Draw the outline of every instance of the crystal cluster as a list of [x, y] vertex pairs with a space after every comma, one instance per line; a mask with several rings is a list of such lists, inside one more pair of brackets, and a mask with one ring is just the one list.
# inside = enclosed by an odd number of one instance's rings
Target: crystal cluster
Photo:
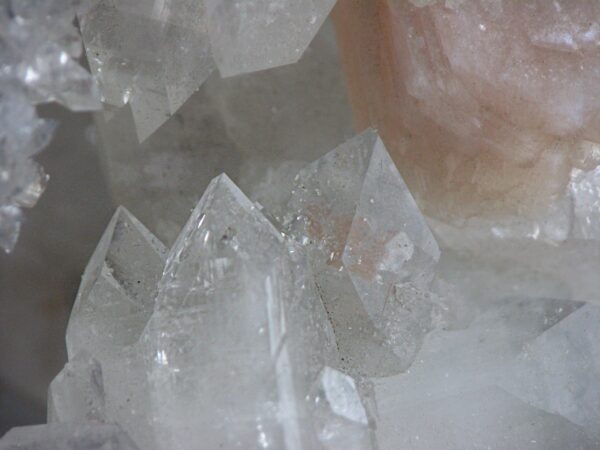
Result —
[[48, 177], [32, 157], [48, 144], [56, 124], [38, 116], [34, 105], [47, 102], [57, 102], [74, 111], [94, 110], [100, 107], [98, 87], [92, 77], [76, 60], [83, 53], [78, 30], [73, 24], [76, 9], [80, 2], [71, 0], [51, 0], [40, 2], [21, 0], [8, 0], [0, 3], [0, 248], [10, 252], [17, 241], [21, 219], [21, 208], [34, 206], [45, 187]]
[[296, 62], [302, 55], [334, 5], [335, 0], [256, 0], [248, 1], [200, 0], [170, 0], [158, 2], [151, 0], [128, 0], [124, 1], [100, 0], [90, 10], [79, 16], [84, 43], [92, 71], [102, 83], [105, 104], [116, 106], [130, 105], [139, 140], [145, 140], [186, 102], [192, 93], [204, 83], [214, 69], [218, 68], [221, 76], [231, 76], [266, 69]]
[[52, 443], [73, 442], [107, 439], [116, 448], [168, 449], [209, 448], [391, 449], [488, 448], [592, 449], [600, 447], [598, 396], [599, 382], [598, 306], [566, 300], [507, 298], [475, 291], [465, 273], [448, 271], [447, 252], [440, 247], [376, 131], [368, 129], [298, 171], [288, 192], [280, 193], [269, 209], [251, 200], [224, 173], [212, 180], [169, 252], [141, 223], [122, 207], [115, 213], [85, 271], [67, 331], [69, 362], [49, 387], [48, 425], [12, 431], [0, 441], [0, 447], [37, 439]]

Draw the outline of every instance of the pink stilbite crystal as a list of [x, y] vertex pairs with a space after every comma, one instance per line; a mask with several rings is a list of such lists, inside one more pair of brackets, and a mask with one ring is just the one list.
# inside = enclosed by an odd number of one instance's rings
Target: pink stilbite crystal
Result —
[[589, 148], [599, 148], [592, 142], [600, 142], [600, 3], [581, 0], [407, 0], [340, 0], [334, 13], [351, 98], [358, 128], [377, 127], [412, 192], [428, 214], [446, 220], [493, 214], [521, 214], [542, 209], [563, 193], [572, 167], [591, 168], [598, 164]]

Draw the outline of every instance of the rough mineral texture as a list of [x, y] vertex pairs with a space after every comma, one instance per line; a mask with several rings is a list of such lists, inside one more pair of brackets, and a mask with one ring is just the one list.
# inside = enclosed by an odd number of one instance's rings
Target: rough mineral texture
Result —
[[334, 5], [335, 0], [263, 0], [241, 1], [206, 0], [169, 0], [158, 3], [150, 0], [115, 2], [108, 0], [101, 0], [80, 16], [82, 33], [90, 66], [101, 82], [104, 92], [104, 102], [115, 107], [130, 104], [139, 141], [144, 141], [186, 102], [188, 98], [204, 83], [216, 66], [223, 76], [237, 75], [280, 66], [298, 61], [314, 37]]
[[88, 72], [75, 61], [83, 52], [78, 32], [73, 23], [75, 8], [80, 2], [72, 0], [50, 0], [43, 2], [32, 2], [21, 0], [11, 0], [0, 3], [0, 247], [9, 253], [16, 243], [22, 218], [21, 208], [33, 207], [44, 190], [48, 177], [32, 157], [48, 145], [56, 124], [49, 120], [39, 118], [35, 109], [35, 103], [57, 102], [75, 111], [100, 109], [98, 86]]
[[540, 209], [563, 193], [573, 166], [588, 169], [598, 163], [597, 156], [588, 151], [599, 140], [600, 50], [600, 5], [582, 0], [466, 1], [341, 0], [335, 9], [335, 18], [358, 128], [376, 125], [412, 191], [429, 215], [454, 220], [476, 215], [512, 212], [522, 215]]

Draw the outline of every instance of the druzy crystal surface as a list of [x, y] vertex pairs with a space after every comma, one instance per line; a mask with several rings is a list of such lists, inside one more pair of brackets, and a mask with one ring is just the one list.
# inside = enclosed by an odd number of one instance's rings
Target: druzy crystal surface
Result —
[[206, 0], [172, 0], [157, 2], [150, 0], [115, 2], [111, 0], [101, 0], [80, 16], [82, 34], [92, 72], [96, 74], [104, 89], [104, 102], [115, 107], [130, 104], [139, 140], [144, 141], [177, 110], [201, 86], [217, 66], [222, 76], [232, 76], [298, 62], [334, 5], [335, 0], [263, 0], [241, 1]]
[[49, 144], [56, 124], [52, 121], [38, 117], [35, 104], [57, 102], [74, 111], [100, 109], [98, 84], [76, 60], [81, 56], [82, 48], [78, 31], [73, 22], [78, 2], [71, 0], [49, 0], [45, 2], [33, 2], [18, 0], [0, 2], [0, 247], [9, 253], [14, 248], [19, 233], [22, 216], [21, 208], [33, 207], [45, 189], [48, 177], [32, 157]]

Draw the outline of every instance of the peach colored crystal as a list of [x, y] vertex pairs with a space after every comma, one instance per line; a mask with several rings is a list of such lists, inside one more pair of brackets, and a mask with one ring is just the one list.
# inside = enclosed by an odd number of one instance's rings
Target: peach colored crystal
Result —
[[507, 212], [520, 214], [541, 209], [563, 193], [572, 167], [590, 168], [598, 163], [594, 159], [600, 138], [600, 2], [584, 0], [461, 0], [434, 1], [381, 0], [340, 0], [333, 12], [357, 125], [361, 130], [371, 124], [378, 128], [409, 186], [426, 213], [445, 220]]

